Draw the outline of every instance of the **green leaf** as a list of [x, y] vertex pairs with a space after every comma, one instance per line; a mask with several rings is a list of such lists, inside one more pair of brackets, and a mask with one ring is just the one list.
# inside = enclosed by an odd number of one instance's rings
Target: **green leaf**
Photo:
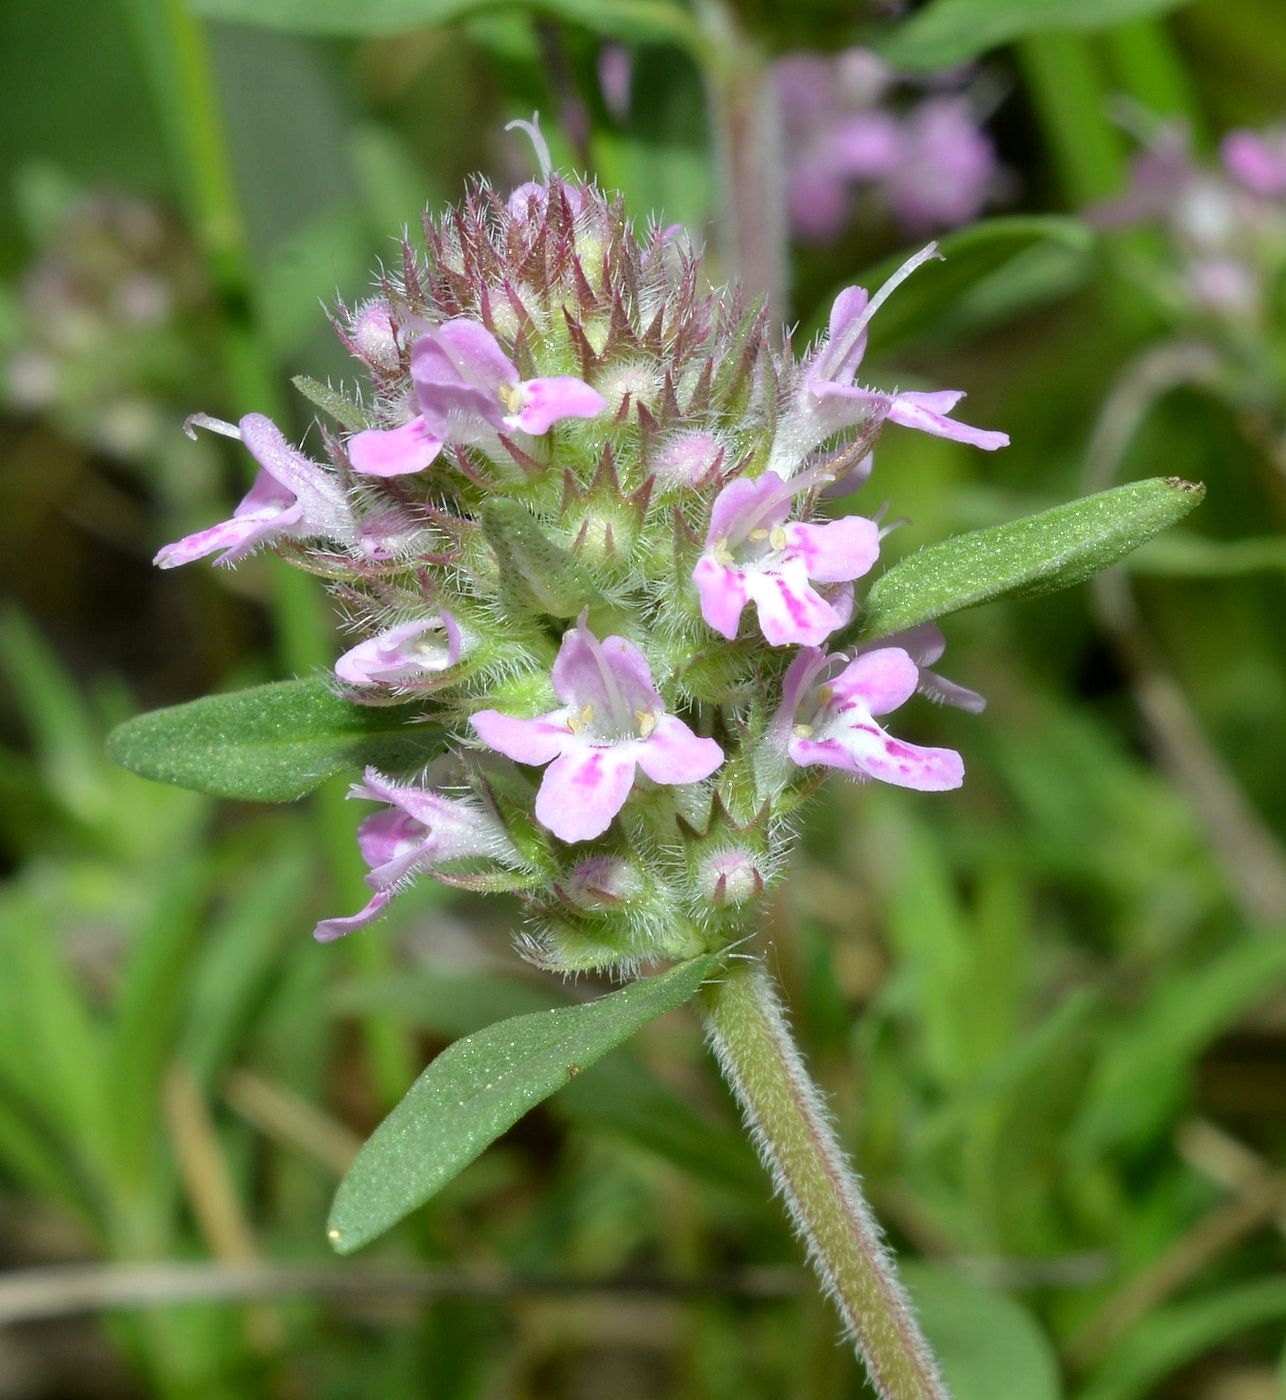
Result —
[[1286, 1320], [1286, 1278], [1268, 1277], [1225, 1287], [1154, 1311], [1126, 1334], [1080, 1391], [1078, 1400], [1143, 1400], [1158, 1393], [1157, 1386], [1167, 1377], [1218, 1344], [1259, 1327]]
[[141, 776], [218, 796], [257, 801], [290, 801], [307, 794], [332, 775], [367, 764], [400, 769], [426, 762], [440, 750], [440, 730], [420, 721], [424, 704], [369, 707], [337, 697], [320, 678], [279, 682], [201, 699], [138, 716], [117, 727], [108, 737], [108, 752], [115, 761]]
[[364, 1146], [338, 1189], [327, 1233], [336, 1250], [347, 1255], [372, 1240], [430, 1198], [522, 1116], [648, 1022], [688, 1000], [721, 959], [716, 953], [681, 963], [660, 976], [639, 980], [616, 992], [582, 1005], [556, 1008], [499, 1022], [455, 1043], [434, 1060]]
[[1004, 1293], [972, 1284], [953, 1274], [913, 1262], [902, 1266], [902, 1274], [928, 1338], [936, 1353], [953, 1400], [993, 1400], [999, 1396], [1021, 1397], [1025, 1400], [1059, 1400], [1063, 1394], [1058, 1365], [1051, 1343], [1028, 1311]]
[[[935, 339], [945, 332], [956, 334], [1017, 310], [1028, 311], [1036, 301], [1071, 290], [1090, 270], [1094, 231], [1082, 221], [1066, 215], [1012, 215], [983, 220], [938, 240], [942, 259], [925, 265], [901, 287], [870, 323], [868, 355], [875, 356], [931, 330]], [[904, 250], [878, 262], [843, 285], [859, 284], [874, 293], [910, 256]], [[834, 294], [824, 299], [808, 328], [814, 334], [823, 330]]]
[[1114, 563], [1161, 530], [1177, 522], [1203, 499], [1205, 487], [1172, 477], [1147, 479], [1083, 498], [1014, 522], [958, 535], [903, 560], [875, 581], [855, 626], [857, 638], [865, 640], [887, 636], [923, 622], [987, 602], [1046, 594], [1079, 583]]
[[698, 26], [682, 6], [667, 0], [615, 0], [609, 5], [593, 0], [195, 0], [193, 10], [209, 18], [319, 35], [364, 36], [393, 33], [460, 23], [498, 9], [526, 9], [583, 27], [597, 34], [637, 43], [673, 42], [695, 49], [702, 43]]
[[923, 7], [876, 45], [880, 53], [894, 68], [923, 71], [954, 66], [1021, 36], [1049, 31], [1096, 30], [1177, 8], [1185, 0], [936, 0]]
[[1237, 943], [1187, 970], [1172, 969], [1134, 1009], [1115, 1035], [1106, 1038], [1093, 1076], [1084, 1093], [1080, 1120], [1069, 1135], [1065, 1152], [1069, 1161], [1097, 1161], [1121, 1145], [1136, 1149], [1165, 1132], [1189, 1089], [1189, 1079], [1203, 1050], [1251, 1009], [1278, 993], [1286, 976], [1286, 928], [1276, 927], [1253, 939]]

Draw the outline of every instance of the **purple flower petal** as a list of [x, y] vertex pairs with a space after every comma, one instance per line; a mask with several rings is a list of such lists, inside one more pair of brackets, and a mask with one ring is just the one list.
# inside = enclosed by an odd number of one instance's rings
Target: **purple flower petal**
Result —
[[963, 761], [957, 752], [947, 749], [921, 747], [895, 739], [871, 720], [853, 724], [834, 737], [823, 740], [795, 739], [791, 745], [791, 756], [799, 765], [821, 764], [839, 768], [858, 776], [871, 777], [887, 783], [920, 791], [944, 791], [960, 787], [963, 782]]
[[819, 764], [838, 768], [859, 777], [869, 777], [923, 791], [947, 790], [963, 782], [963, 762], [955, 751], [909, 745], [888, 735], [872, 716], [894, 710], [914, 693], [921, 679], [913, 658], [900, 647], [882, 647], [860, 653], [829, 681], [826, 674], [844, 658], [826, 656], [819, 650], [802, 652], [786, 671], [781, 705], [770, 726], [768, 742], [773, 752], [801, 765]]
[[968, 103], [959, 97], [944, 95], [925, 99], [905, 123], [901, 158], [888, 171], [888, 199], [898, 220], [907, 231], [921, 234], [970, 222], [981, 212], [998, 174], [994, 146], [980, 130]]
[[339, 679], [353, 686], [412, 683], [426, 675], [446, 671], [458, 661], [461, 647], [459, 630], [451, 614], [445, 611], [438, 615], [432, 615], [397, 625], [353, 647], [336, 661], [334, 670]]
[[481, 323], [466, 317], [458, 317], [428, 331], [416, 341], [412, 357], [415, 382], [458, 383], [484, 390], [496, 400], [502, 387], [517, 384], [520, 378], [517, 368], [491, 332]]
[[351, 916], [329, 918], [321, 921], [316, 925], [313, 937], [320, 942], [334, 941], [368, 925], [383, 913], [394, 897], [389, 891], [377, 891], [361, 911]]
[[663, 715], [646, 739], [638, 745], [636, 755], [638, 765], [650, 779], [661, 784], [686, 784], [698, 782], [710, 776], [724, 761], [724, 753], [718, 743], [711, 739], [697, 736], [686, 723], [672, 715]]
[[850, 383], [861, 363], [867, 343], [867, 334], [864, 328], [852, 344], [847, 344], [849, 327], [858, 322], [865, 313], [869, 298], [866, 289], [853, 285], [844, 289], [837, 296], [830, 311], [826, 341], [810, 365], [806, 377], [807, 383], [831, 381]]
[[[255, 487], [238, 508], [234, 517], [165, 546], [156, 554], [153, 563], [164, 570], [196, 561], [220, 550], [225, 551], [217, 562], [221, 564], [234, 563], [299, 520], [303, 510], [289, 493], [277, 487], [278, 503], [265, 502], [275, 484], [264, 472], [260, 472]], [[261, 503], [257, 509], [245, 510], [246, 505], [257, 494]]]
[[830, 684], [830, 688], [840, 703], [854, 700], [873, 715], [885, 714], [900, 707], [916, 692], [919, 670], [907, 652], [899, 647], [883, 647], [859, 655]]
[[902, 128], [892, 113], [873, 111], [854, 115], [838, 122], [827, 135], [826, 148], [831, 166], [836, 172], [854, 180], [874, 180], [886, 177], [893, 173], [903, 157], [905, 146]]
[[920, 693], [936, 703], [949, 705], [974, 714], [982, 713], [986, 708], [987, 702], [985, 697], [977, 692], [921, 667], [918, 688]]
[[553, 667], [551, 678], [555, 695], [578, 713], [588, 706], [601, 717], [613, 717], [620, 727], [629, 726], [638, 712], [651, 713], [663, 708], [647, 662], [640, 651], [624, 638], [612, 635], [599, 641], [586, 627], [579, 625], [566, 633]]
[[471, 715], [470, 723], [485, 745], [518, 762], [537, 765], [548, 763], [560, 753], [570, 737], [566, 716], [557, 711], [539, 718], [523, 719], [504, 715], [495, 710], [484, 710]]
[[1286, 129], [1268, 136], [1245, 129], [1230, 131], [1221, 142], [1220, 154], [1225, 169], [1245, 189], [1262, 198], [1275, 198], [1286, 195]]
[[842, 611], [809, 584], [810, 577], [822, 582], [847, 582], [867, 572], [878, 555], [879, 527], [873, 522], [856, 516], [817, 525], [785, 522], [790, 512], [792, 497], [809, 486], [808, 476], [789, 483], [768, 470], [752, 481], [740, 477], [722, 490], [713, 505], [706, 546], [692, 573], [704, 619], [718, 632], [731, 640], [737, 633], [741, 613], [747, 599], [756, 601], [761, 630], [770, 644], [815, 644], [834, 631], [851, 611], [851, 596], [840, 599]]
[[348, 456], [353, 469], [362, 474], [385, 477], [415, 473], [426, 469], [438, 456], [443, 445], [443, 440], [429, 432], [423, 417], [419, 416], [404, 426], [389, 430], [369, 429], [356, 434], [348, 441]]
[[791, 523], [785, 527], [788, 550], [802, 560], [809, 578], [824, 582], [847, 582], [864, 575], [873, 567], [879, 555], [880, 528], [874, 520], [858, 516], [850, 516], [822, 524]]
[[[344, 491], [333, 477], [289, 444], [275, 424], [261, 414], [246, 415], [236, 430], [221, 424], [215, 430], [239, 437], [261, 467], [249, 492], [237, 506], [232, 519], [189, 536], [160, 550], [154, 561], [161, 568], [173, 568], [223, 549], [217, 562], [226, 566], [239, 561], [259, 546], [282, 536], [297, 538], [328, 537], [339, 543], [351, 543], [357, 531]], [[197, 417], [204, 426], [213, 426], [212, 420]]]
[[840, 614], [808, 583], [806, 571], [802, 563], [789, 561], [777, 572], [748, 573], [744, 579], [747, 592], [756, 605], [760, 629], [770, 645], [817, 645], [841, 625]]
[[635, 777], [635, 753], [633, 745], [605, 747], [573, 742], [545, 771], [536, 799], [535, 816], [559, 838], [569, 843], [592, 839], [605, 832], [628, 798]]
[[791, 224], [798, 235], [808, 242], [823, 243], [831, 241], [843, 230], [849, 219], [851, 202], [845, 183], [829, 166], [829, 162], [800, 160], [790, 171], [787, 196]]
[[746, 531], [752, 525], [767, 531], [784, 522], [789, 516], [791, 505], [791, 492], [784, 488], [784, 479], [772, 472], [764, 472], [757, 479], [738, 477], [722, 489], [713, 504], [706, 544], [710, 546], [720, 539], [728, 539]]
[[587, 840], [604, 832], [629, 796], [637, 763], [658, 783], [699, 782], [723, 761], [722, 750], [713, 741], [700, 739], [680, 720], [666, 714], [644, 655], [625, 639], [613, 636], [599, 641], [582, 622], [566, 633], [550, 679], [566, 708], [535, 719], [518, 719], [487, 710], [472, 716], [471, 723], [484, 743], [520, 763], [550, 764], [542, 780], [535, 807], [536, 817], [564, 842]]
[[370, 871], [366, 881], [375, 889], [389, 889], [410, 874], [419, 864], [432, 862], [436, 854], [436, 838], [430, 829], [398, 807], [389, 807], [364, 819], [358, 829], [358, 845]]
[[239, 425], [242, 441], [264, 471], [294, 495], [302, 508], [300, 537], [324, 536], [342, 543], [350, 542], [354, 535], [354, 526], [345, 491], [333, 475], [309, 459], [284, 437], [281, 431], [270, 419], [260, 414], [249, 414], [242, 418]]
[[1009, 445], [1010, 440], [1007, 433], [983, 430], [957, 422], [944, 416], [944, 410], [937, 406], [950, 400], [951, 407], [964, 395], [959, 391], [937, 391], [930, 393], [908, 392], [897, 395], [890, 404], [888, 415], [890, 421], [937, 436], [972, 445], [990, 451]]
[[504, 420], [507, 426], [536, 435], [544, 434], [556, 422], [566, 417], [593, 418], [607, 407], [607, 400], [588, 384], [573, 376], [557, 376], [546, 378], [537, 378], [523, 382], [520, 391], [523, 406], [519, 412], [507, 415]]
[[748, 600], [744, 574], [719, 564], [712, 556], [706, 554], [699, 559], [693, 571], [693, 580], [697, 589], [701, 613], [707, 624], [719, 634], [730, 640], [737, 636], [741, 615]]

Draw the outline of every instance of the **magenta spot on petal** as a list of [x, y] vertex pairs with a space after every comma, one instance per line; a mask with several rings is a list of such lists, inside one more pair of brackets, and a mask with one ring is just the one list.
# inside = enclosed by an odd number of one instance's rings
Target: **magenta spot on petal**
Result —
[[779, 578], [776, 582], [784, 604], [792, 620], [797, 627], [804, 628], [808, 626], [808, 611], [802, 600], [798, 599], [792, 594], [786, 581]]
[[586, 763], [575, 774], [574, 781], [577, 786], [591, 789], [596, 788], [601, 780], [602, 774], [601, 770], [602, 758], [598, 752], [592, 754]]

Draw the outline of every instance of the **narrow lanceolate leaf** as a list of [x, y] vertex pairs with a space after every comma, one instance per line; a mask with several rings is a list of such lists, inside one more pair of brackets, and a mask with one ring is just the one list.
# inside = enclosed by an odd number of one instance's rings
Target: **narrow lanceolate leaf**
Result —
[[1109, 566], [1187, 514], [1204, 497], [1204, 486], [1172, 478], [1154, 478], [1122, 486], [1010, 523], [955, 536], [902, 561], [876, 580], [848, 640], [869, 640], [887, 636], [924, 622], [986, 602], [1045, 594], [1074, 585]]
[[258, 801], [290, 801], [305, 795], [333, 775], [365, 765], [398, 769], [425, 763], [441, 750], [441, 731], [422, 721], [426, 703], [372, 707], [354, 704], [334, 694], [323, 679], [296, 679], [205, 698], [141, 715], [117, 727], [108, 738], [108, 752], [115, 761], [141, 776], [218, 796]]
[[348, 1254], [371, 1241], [430, 1198], [522, 1116], [648, 1022], [688, 1000], [721, 959], [716, 953], [685, 962], [658, 976], [640, 980], [593, 1002], [510, 1018], [456, 1042], [433, 1061], [363, 1147], [339, 1187], [329, 1220], [328, 1237], [337, 1251]]
[[578, 25], [603, 36], [641, 43], [674, 42], [695, 50], [700, 44], [700, 30], [684, 6], [672, 0], [612, 0], [611, 5], [592, 0], [196, 0], [193, 9], [210, 18], [313, 34], [357, 36], [384, 34], [466, 22], [485, 13], [510, 9], [527, 10]]
[[1027, 34], [1052, 30], [1091, 30], [1113, 26], [1178, 7], [1185, 0], [931, 0], [877, 44], [882, 57], [893, 67], [921, 71], [943, 68], [972, 59], [993, 48]]

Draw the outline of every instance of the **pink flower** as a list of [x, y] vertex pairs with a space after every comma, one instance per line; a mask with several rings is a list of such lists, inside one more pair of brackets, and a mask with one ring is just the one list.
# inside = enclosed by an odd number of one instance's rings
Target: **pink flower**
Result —
[[521, 719], [488, 710], [473, 714], [470, 723], [485, 744], [519, 763], [547, 765], [536, 799], [535, 816], [560, 839], [570, 843], [592, 839], [605, 832], [628, 798], [639, 768], [658, 784], [687, 784], [704, 780], [722, 764], [724, 755], [716, 741], [699, 737], [679, 718], [666, 713], [645, 657], [623, 637], [609, 636], [600, 642], [582, 622], [566, 633], [552, 672], [552, 685], [562, 707], [537, 718]]
[[587, 383], [573, 376], [538, 377], [526, 381], [491, 333], [480, 323], [462, 316], [423, 331], [411, 350], [411, 372], [420, 413], [407, 424], [391, 430], [370, 429], [354, 435], [347, 444], [352, 465], [357, 472], [386, 477], [422, 471], [434, 461], [445, 443], [483, 443], [493, 441], [498, 431], [544, 434], [556, 422], [567, 417], [593, 418], [607, 406], [603, 397]]
[[250, 490], [235, 510], [232, 518], [163, 547], [153, 560], [162, 570], [180, 566], [222, 550], [216, 564], [235, 564], [261, 546], [281, 538], [324, 538], [343, 544], [352, 543], [358, 531], [344, 492], [335, 478], [288, 443], [276, 425], [260, 413], [244, 416], [237, 427], [202, 414], [193, 416], [185, 427], [191, 436], [194, 424], [241, 440], [261, 467]]
[[892, 292], [921, 265], [938, 255], [933, 242], [905, 262], [871, 299], [862, 287], [850, 287], [841, 292], [832, 305], [827, 336], [810, 358], [797, 393], [781, 418], [768, 466], [788, 476], [809, 451], [837, 432], [857, 426], [870, 428], [885, 420], [992, 451], [1009, 443], [1006, 433], [978, 429], [946, 416], [965, 395], [959, 390], [888, 392], [860, 387], [854, 381], [865, 351], [869, 321]]
[[973, 713], [981, 713], [986, 707], [986, 700], [981, 694], [951, 681], [927, 668], [941, 658], [945, 649], [945, 638], [940, 628], [933, 622], [927, 622], [858, 647], [853, 651], [854, 658], [864, 653], [896, 646], [907, 652], [918, 668], [919, 676], [916, 691], [936, 703], [945, 704]]
[[1262, 198], [1280, 198], [1286, 195], [1286, 126], [1274, 132], [1262, 134], [1247, 130], [1234, 130], [1226, 135], [1221, 144], [1221, 157], [1225, 169], [1244, 189]]
[[770, 644], [818, 644], [851, 616], [851, 589], [838, 604], [823, 597], [810, 582], [846, 583], [867, 573], [878, 557], [880, 532], [875, 521], [854, 515], [819, 525], [787, 520], [793, 497], [810, 484], [799, 479], [787, 483], [770, 470], [753, 480], [739, 477], [724, 488], [714, 502], [705, 549], [693, 571], [703, 617], [713, 629], [730, 640], [737, 635], [742, 611], [751, 599], [756, 603], [760, 628]]
[[897, 740], [876, 723], [875, 716], [886, 714], [903, 705], [917, 689], [921, 678], [916, 663], [903, 647], [882, 645], [849, 658], [841, 655], [829, 656], [817, 647], [802, 651], [785, 673], [782, 702], [770, 730], [774, 746], [800, 767], [817, 764], [839, 768], [859, 778], [870, 778], [921, 791], [940, 791], [959, 787], [963, 781], [963, 761], [954, 750], [921, 747]]
[[622, 123], [628, 120], [633, 79], [633, 59], [628, 49], [620, 43], [607, 43], [600, 48], [597, 59], [597, 69], [599, 84], [607, 109], [615, 121]]
[[773, 65], [789, 165], [788, 201], [793, 225], [801, 237], [828, 242], [842, 232], [850, 217], [855, 189], [871, 190], [908, 232], [924, 232], [967, 222], [977, 215], [996, 183], [997, 164], [992, 144], [980, 129], [967, 97], [957, 93], [932, 93], [901, 115], [879, 106], [898, 77], [868, 51], [853, 48], [833, 57], [802, 53], [785, 55]]
[[852, 49], [840, 60], [809, 53], [786, 54], [774, 64], [774, 72], [789, 154], [788, 200], [792, 223], [801, 237], [821, 243], [835, 238], [849, 221], [852, 190], [855, 181], [879, 179], [887, 175], [899, 157], [902, 137], [897, 119], [886, 111], [860, 109], [877, 99], [884, 79], [873, 72], [851, 84], [844, 80], [841, 62], [862, 63], [867, 55]]
[[459, 660], [461, 649], [460, 631], [452, 615], [445, 611], [396, 625], [358, 644], [336, 660], [334, 670], [339, 679], [353, 686], [389, 685], [411, 687], [429, 675], [446, 671]]
[[885, 176], [888, 201], [903, 228], [914, 234], [968, 223], [980, 214], [996, 176], [996, 163], [993, 145], [979, 129], [967, 101], [957, 96], [941, 95], [928, 98], [907, 117], [898, 158], [891, 162]]
[[365, 769], [364, 782], [353, 786], [347, 796], [390, 804], [362, 821], [357, 832], [359, 847], [369, 870], [366, 881], [375, 893], [357, 914], [323, 920], [317, 924], [314, 935], [319, 941], [332, 941], [368, 924], [384, 912], [399, 889], [417, 875], [454, 860], [480, 856], [513, 863], [518, 857], [497, 817], [472, 801], [448, 798], [430, 789], [396, 785], [372, 768]]

